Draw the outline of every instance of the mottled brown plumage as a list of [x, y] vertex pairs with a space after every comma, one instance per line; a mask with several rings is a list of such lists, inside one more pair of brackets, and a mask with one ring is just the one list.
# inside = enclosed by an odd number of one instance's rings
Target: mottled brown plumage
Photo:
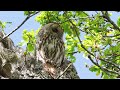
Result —
[[37, 59], [42, 61], [43, 64], [49, 63], [51, 66], [51, 67], [55, 67], [57, 68], [61, 66], [63, 61], [65, 60], [64, 57], [65, 53], [65, 49], [63, 39], [63, 31], [60, 27], [59, 24], [55, 23], [49, 23], [42, 27], [38, 34], [36, 47], [37, 51], [36, 53]]

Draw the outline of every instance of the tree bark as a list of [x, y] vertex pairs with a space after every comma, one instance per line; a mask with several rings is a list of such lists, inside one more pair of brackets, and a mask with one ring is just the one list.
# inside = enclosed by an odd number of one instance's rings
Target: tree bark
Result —
[[[77, 74], [75, 67], [74, 67], [72, 63], [71, 66], [68, 67], [68, 64], [69, 66], [71, 62], [67, 60], [65, 61], [61, 67], [56, 69], [57, 71], [58, 72], [54, 75], [52, 75], [44, 70], [43, 66], [41, 62], [36, 60], [35, 56], [32, 54], [26, 55], [25, 57], [24, 52], [25, 52], [23, 48], [16, 46], [15, 47], [13, 41], [9, 38], [7, 36], [7, 38], [0, 42], [0, 78], [3, 79], [80, 79], [78, 75]], [[0, 32], [0, 36], [2, 37], [2, 32]], [[66, 67], [67, 69], [65, 72]]]

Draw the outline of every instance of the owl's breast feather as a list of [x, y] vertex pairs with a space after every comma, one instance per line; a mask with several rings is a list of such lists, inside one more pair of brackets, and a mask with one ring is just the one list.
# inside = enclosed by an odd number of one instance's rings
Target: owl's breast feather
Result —
[[55, 46], [51, 43], [48, 45], [49, 49], [53, 49], [54, 47]]

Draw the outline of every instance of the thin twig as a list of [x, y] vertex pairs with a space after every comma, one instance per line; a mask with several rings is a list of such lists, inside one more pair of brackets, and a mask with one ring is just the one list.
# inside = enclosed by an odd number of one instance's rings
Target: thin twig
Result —
[[16, 28], [7, 35], [2, 38], [2, 40], [3, 40], [9, 36], [20, 28], [29, 18], [28, 15], [23, 22]]
[[7, 35], [5, 35], [2, 39], [2, 40], [0, 40], [1, 41], [7, 38], [9, 36], [20, 28], [28, 19], [38, 13], [40, 13], [38, 11], [34, 13], [35, 14], [29, 15], [27, 16], [21, 24], [12, 31]]
[[113, 36], [102, 36], [105, 37], [115, 37], [120, 36], [120, 34], [117, 34]]
[[[81, 47], [85, 50], [91, 55], [95, 57], [96, 57], [96, 56], [86, 49], [82, 43], [82, 42], [78, 34], [77, 33], [76, 29], [73, 30], [75, 31], [81, 45]], [[112, 64], [120, 70], [119, 66], [112, 62], [99, 58], [99, 60]], [[72, 21], [71, 23], [73, 24]]]
[[70, 22], [76, 29], [72, 29], [75, 31], [76, 35], [77, 36], [82, 48], [87, 51], [87, 52], [93, 56], [95, 55], [93, 54], [84, 47], [84, 45], [83, 45], [81, 40], [76, 30], [77, 28], [73, 23], [73, 22], [69, 20]]
[[119, 75], [119, 73], [108, 69], [106, 68], [101, 67], [98, 63], [94, 62], [90, 55], [88, 55], [88, 57], [94, 65], [98, 66], [100, 69], [106, 72], [106, 71], [110, 73], [113, 73]]
[[79, 53], [79, 51], [75, 51], [67, 54], [73, 54], [71, 55], [78, 53]]
[[59, 79], [67, 70], [72, 64], [73, 63], [69, 63], [67, 67], [65, 69], [62, 74], [61, 74], [55, 79]]
[[35, 13], [30, 15], [30, 17], [31, 17], [39, 13], [41, 11], [36, 11]]

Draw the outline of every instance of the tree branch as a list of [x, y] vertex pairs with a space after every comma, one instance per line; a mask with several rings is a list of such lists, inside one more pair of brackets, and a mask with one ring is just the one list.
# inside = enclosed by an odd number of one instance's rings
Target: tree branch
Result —
[[[83, 46], [85, 45], [83, 45], [81, 40], [76, 30], [77, 29], [76, 25], [74, 25], [72, 21], [68, 18], [66, 17], [72, 25], [74, 27], [73, 30], [74, 30], [79, 41], [82, 48], [86, 51], [88, 52], [86, 53], [90, 53], [89, 54], [96, 58], [97, 57]], [[120, 70], [119, 66], [112, 62], [107, 60], [105, 60], [101, 58], [98, 59], [107, 63], [111, 64]]]
[[119, 72], [117, 72], [110, 70], [106, 68], [101, 67], [98, 63], [94, 62], [90, 55], [88, 55], [88, 57], [94, 65], [98, 66], [100, 69], [106, 72], [107, 70], [107, 72], [115, 74], [120, 75]]
[[62, 74], [61, 74], [55, 79], [59, 79], [67, 70], [72, 64], [71, 62], [69, 65], [68, 63], [68, 65], [65, 69]]
[[[83, 46], [85, 45], [83, 45], [81, 40], [76, 30], [77, 29], [79, 29], [75, 26], [77, 25], [73, 25], [75, 24], [67, 17], [67, 14], [66, 17], [72, 25], [74, 27], [73, 30], [74, 30], [79, 41], [82, 48], [86, 51], [88, 51], [86, 52], [95, 58], [97, 57]], [[101, 67], [98, 63], [96, 63], [91, 59], [89, 58], [93, 64], [97, 65], [101, 70], [112, 73], [119, 75], [119, 72], [114, 71], [110, 70], [109, 70], [106, 68]], [[102, 59], [103, 58], [99, 58], [99, 60], [100, 60], [107, 63], [112, 64], [112, 67], [115, 67], [119, 69], [120, 70], [119, 66], [116, 64], [110, 61]], [[112, 24], [114, 25], [113, 22]], [[109, 20], [110, 20], [110, 19], [109, 18]]]
[[120, 36], [120, 34], [117, 34], [113, 36], [102, 36], [105, 37], [115, 37]]
[[109, 23], [110, 22], [113, 26], [114, 28], [120, 31], [120, 28], [111, 20], [109, 16], [108, 11], [105, 12], [105, 13], [102, 11], [101, 11], [103, 15], [103, 17], [107, 19]]
[[91, 55], [95, 57], [94, 54], [93, 54], [84, 47], [84, 45], [83, 45], [81, 40], [76, 30], [77, 28], [73, 23], [73, 22], [69, 20], [71, 24], [76, 28], [72, 30], [74, 30], [76, 34], [76, 36], [77, 36], [80, 43], [81, 47], [85, 50]]
[[7, 35], [4, 36], [0, 41], [4, 40], [5, 39], [11, 35], [13, 33], [19, 29], [29, 18], [37, 14], [38, 13], [40, 12], [38, 11], [34, 13], [35, 14], [29, 15], [27, 16], [21, 24], [12, 31]]
[[73, 54], [71, 55], [78, 53], [79, 53], [79, 51], [75, 51], [67, 54]]
[[35, 13], [30, 15], [30, 17], [31, 17], [39, 13], [41, 11], [36, 11]]

